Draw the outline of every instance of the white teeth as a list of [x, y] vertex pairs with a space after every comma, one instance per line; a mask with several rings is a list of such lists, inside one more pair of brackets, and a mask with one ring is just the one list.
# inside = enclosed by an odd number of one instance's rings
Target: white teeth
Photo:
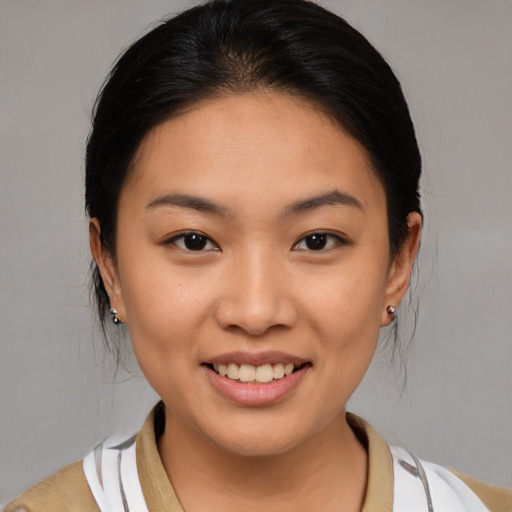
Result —
[[264, 383], [270, 382], [274, 379], [274, 374], [272, 366], [270, 364], [266, 364], [262, 366], [258, 366], [255, 372], [255, 380], [259, 382]]
[[249, 382], [268, 383], [275, 379], [278, 380], [292, 374], [295, 367], [293, 363], [286, 363], [288, 364], [278, 363], [273, 365], [269, 364], [265, 364], [260, 366], [255, 366], [247, 364], [243, 364], [239, 365], [235, 363], [226, 364], [214, 364], [213, 366], [216, 372], [220, 375], [228, 378], [232, 380], [238, 380], [242, 382]]
[[285, 373], [284, 369], [284, 365], [281, 363], [277, 363], [279, 364], [274, 365], [273, 370], [273, 376], [275, 379], [279, 379], [284, 377]]
[[234, 380], [238, 380], [239, 376], [239, 366], [233, 363], [229, 363], [227, 367], [227, 377], [230, 379]]
[[256, 372], [256, 370], [254, 366], [245, 364], [240, 365], [239, 376], [239, 380], [242, 382], [251, 382], [255, 380]]

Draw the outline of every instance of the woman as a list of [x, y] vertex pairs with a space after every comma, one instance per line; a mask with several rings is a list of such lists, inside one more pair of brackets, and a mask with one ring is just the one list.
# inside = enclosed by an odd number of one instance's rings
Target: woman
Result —
[[125, 52], [109, 77], [96, 108], [86, 159], [86, 198], [97, 302], [102, 320], [109, 311], [114, 325], [126, 323], [141, 370], [163, 401], [152, 411], [138, 437], [106, 441], [82, 461], [65, 469], [20, 497], [6, 510], [201, 510], [416, 510], [512, 510], [512, 492], [484, 485], [427, 462], [400, 448], [387, 446], [364, 420], [346, 414], [345, 404], [360, 382], [374, 354], [380, 329], [396, 321], [396, 309], [406, 291], [419, 244], [422, 217], [418, 191], [421, 161], [410, 116], [400, 86], [388, 65], [365, 39], [341, 19], [314, 4], [299, 0], [214, 2], [190, 10], [154, 29]]

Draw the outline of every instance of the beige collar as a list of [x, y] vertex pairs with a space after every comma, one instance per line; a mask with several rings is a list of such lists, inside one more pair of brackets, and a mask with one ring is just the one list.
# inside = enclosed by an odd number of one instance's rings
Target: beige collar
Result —
[[[160, 401], [153, 409], [146, 420], [136, 440], [137, 465], [142, 489], [149, 510], [157, 512], [183, 512], [182, 508], [162, 464], [157, 448], [155, 436], [155, 421], [162, 421], [163, 405]], [[358, 437], [367, 445], [369, 456], [369, 469], [366, 496], [362, 512], [392, 512], [393, 502], [393, 480], [392, 459], [386, 444], [369, 424], [362, 419], [352, 414], [347, 414], [347, 420]]]

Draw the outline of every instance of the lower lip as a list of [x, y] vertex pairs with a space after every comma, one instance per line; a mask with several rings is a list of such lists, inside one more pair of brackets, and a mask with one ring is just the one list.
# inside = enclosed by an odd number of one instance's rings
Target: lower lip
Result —
[[221, 376], [207, 366], [203, 365], [202, 368], [206, 374], [213, 386], [220, 394], [234, 402], [247, 406], [261, 406], [275, 403], [283, 399], [297, 387], [311, 366], [306, 364], [301, 368], [288, 376], [271, 382], [266, 384], [248, 383], [241, 383]]

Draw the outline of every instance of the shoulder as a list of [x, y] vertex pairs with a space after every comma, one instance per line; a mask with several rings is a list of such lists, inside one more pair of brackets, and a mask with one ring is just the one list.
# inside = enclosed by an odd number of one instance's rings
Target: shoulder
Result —
[[468, 486], [492, 512], [512, 512], [512, 489], [508, 489], [488, 484], [477, 480], [473, 478], [455, 471], [454, 474]]
[[[109, 504], [110, 498], [104, 502], [100, 500], [105, 493], [103, 486], [107, 481], [109, 497], [114, 490], [115, 497], [124, 491], [118, 486], [124, 483], [116, 476], [121, 469], [117, 464], [120, 460], [125, 468], [132, 464], [129, 474], [137, 475], [136, 481], [139, 488], [138, 475], [143, 474], [142, 482], [149, 497], [154, 501], [154, 488], [166, 496], [172, 488], [167, 478], [158, 454], [155, 438], [155, 430], [163, 428], [158, 421], [158, 412], [162, 406], [158, 404], [150, 413], [141, 431], [128, 439], [123, 436], [113, 436], [94, 448], [85, 458], [66, 467], [34, 486], [10, 503], [3, 510], [0, 504], [0, 512], [99, 512], [98, 503]], [[134, 491], [134, 482], [132, 478], [129, 482], [129, 498], [137, 497], [136, 503], [142, 503], [144, 499], [142, 493]], [[181, 510], [158, 505], [152, 509], [165, 510]], [[114, 500], [113, 510], [120, 510], [119, 501]], [[144, 510], [140, 505], [131, 510]], [[107, 471], [110, 477], [104, 478]]]
[[[363, 512], [376, 510], [390, 512], [394, 510], [411, 510], [411, 500], [414, 495], [419, 502], [424, 503], [426, 498], [436, 506], [434, 510], [459, 510], [462, 502], [465, 506], [464, 510], [485, 510], [489, 512], [512, 512], [512, 489], [507, 489], [487, 484], [457, 472], [418, 458], [406, 449], [387, 444], [366, 421], [352, 414], [347, 414], [347, 420], [359, 439], [367, 449], [369, 456], [369, 468], [366, 499]], [[440, 503], [447, 505], [439, 506]]]
[[5, 507], [4, 512], [97, 512], [98, 508], [89, 487], [83, 471], [82, 462], [78, 461], [64, 468], [31, 488]]
[[496, 487], [456, 472], [434, 463], [417, 458], [414, 454], [403, 448], [395, 446], [389, 446], [393, 459], [394, 483], [394, 499], [402, 505], [397, 510], [407, 510], [406, 503], [414, 496], [425, 499], [442, 510], [458, 510], [486, 512], [512, 512], [512, 490]]

